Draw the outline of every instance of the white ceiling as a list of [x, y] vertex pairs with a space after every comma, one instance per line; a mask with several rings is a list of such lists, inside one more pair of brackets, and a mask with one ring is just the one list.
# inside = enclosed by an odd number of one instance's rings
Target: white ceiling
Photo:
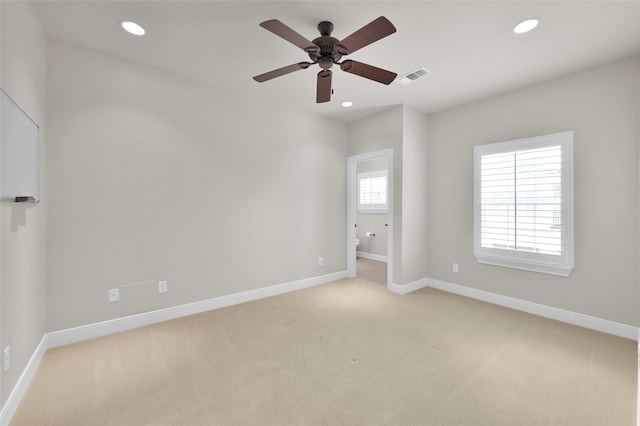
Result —
[[[329, 1], [79, 1], [34, 1], [36, 11], [48, 35], [195, 79], [226, 91], [231, 90], [241, 99], [266, 98], [347, 122], [402, 102], [427, 114], [606, 62], [640, 53], [640, 1], [496, 1], [396, 1], [392, 2], [372, 1], [333, 2]], [[332, 102], [325, 104], [315, 104], [316, 66], [263, 83], [253, 81], [252, 76], [308, 59], [304, 51], [258, 26], [263, 20], [278, 19], [310, 40], [319, 35], [315, 26], [324, 19], [333, 22], [335, 29], [332, 35], [340, 40], [381, 15], [385, 16], [397, 27], [397, 32], [346, 57], [402, 74], [422, 66], [432, 71], [432, 75], [405, 86], [394, 83], [387, 86], [334, 69]], [[539, 17], [542, 23], [531, 33], [516, 35], [511, 31], [514, 24], [528, 17]], [[134, 20], [146, 28], [148, 34], [140, 38], [127, 34], [118, 25], [124, 19]], [[355, 105], [349, 109], [340, 107], [342, 100], [351, 100]]]

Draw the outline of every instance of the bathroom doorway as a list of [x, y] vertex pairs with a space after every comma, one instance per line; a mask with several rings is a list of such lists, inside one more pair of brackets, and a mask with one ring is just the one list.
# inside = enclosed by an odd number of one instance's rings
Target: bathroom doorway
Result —
[[348, 215], [347, 268], [349, 277], [357, 277], [389, 287], [392, 283], [393, 237], [393, 153], [391, 149], [348, 157]]

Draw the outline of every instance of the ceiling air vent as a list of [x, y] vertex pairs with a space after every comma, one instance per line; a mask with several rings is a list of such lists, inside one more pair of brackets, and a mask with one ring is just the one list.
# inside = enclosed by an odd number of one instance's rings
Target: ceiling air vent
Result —
[[410, 83], [418, 79], [432, 74], [432, 72], [422, 67], [403, 75], [396, 78], [396, 82], [405, 85]]

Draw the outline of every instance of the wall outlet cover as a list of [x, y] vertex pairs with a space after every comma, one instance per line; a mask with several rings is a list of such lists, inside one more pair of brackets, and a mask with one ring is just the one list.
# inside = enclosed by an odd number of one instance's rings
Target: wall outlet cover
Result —
[[108, 301], [111, 303], [120, 301], [119, 300], [119, 289], [117, 288], [113, 288], [115, 289], [109, 289], [108, 292]]
[[161, 293], [166, 293], [168, 290], [168, 282], [165, 280], [161, 281], [158, 281], [158, 293], [163, 294]]

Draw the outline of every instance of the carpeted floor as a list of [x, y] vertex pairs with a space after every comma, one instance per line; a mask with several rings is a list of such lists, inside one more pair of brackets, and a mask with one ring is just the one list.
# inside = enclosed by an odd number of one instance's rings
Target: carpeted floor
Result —
[[635, 421], [636, 387], [636, 342], [518, 312], [428, 288], [401, 297], [381, 286], [357, 279], [349, 279], [50, 350], [46, 355], [10, 425], [397, 425], [633, 425]]

